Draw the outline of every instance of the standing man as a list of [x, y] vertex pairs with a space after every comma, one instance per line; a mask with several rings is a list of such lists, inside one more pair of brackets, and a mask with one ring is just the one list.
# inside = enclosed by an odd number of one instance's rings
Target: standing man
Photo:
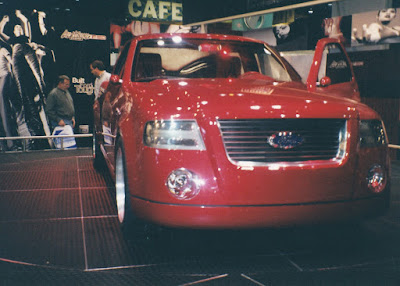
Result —
[[73, 100], [68, 90], [70, 86], [70, 79], [67, 75], [62, 75], [58, 77], [58, 84], [49, 94], [47, 100], [46, 108], [46, 112], [50, 120], [52, 127], [70, 125], [73, 129], [75, 126], [75, 111], [74, 107]]
[[101, 84], [106, 81], [109, 81], [111, 74], [106, 71], [105, 72], [105, 67], [102, 61], [98, 60], [95, 60], [90, 64], [90, 68], [91, 72], [96, 78], [94, 88], [95, 100], [99, 98], [100, 94], [100, 92]]

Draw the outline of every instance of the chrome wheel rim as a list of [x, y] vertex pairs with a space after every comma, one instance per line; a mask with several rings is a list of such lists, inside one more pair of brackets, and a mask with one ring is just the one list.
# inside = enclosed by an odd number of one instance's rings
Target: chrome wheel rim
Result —
[[93, 132], [92, 141], [92, 154], [94, 159], [95, 159], [97, 154], [96, 153], [96, 143], [95, 132]]
[[125, 215], [125, 178], [123, 160], [122, 152], [120, 148], [119, 148], [117, 152], [116, 161], [116, 174], [115, 172], [116, 178], [115, 177], [116, 187], [116, 201], [118, 217], [120, 223], [123, 223]]

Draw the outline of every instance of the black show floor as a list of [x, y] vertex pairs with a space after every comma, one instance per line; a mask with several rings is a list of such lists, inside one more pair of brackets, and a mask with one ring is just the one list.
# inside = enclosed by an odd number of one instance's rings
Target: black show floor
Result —
[[356, 225], [339, 227], [329, 226], [275, 230], [220, 231], [167, 231], [159, 236], [157, 242], [151, 241], [139, 245], [130, 239], [124, 240], [119, 228], [113, 199], [114, 189], [111, 178], [92, 169], [91, 149], [79, 150], [0, 154], [0, 286], [13, 285], [247, 285], [400, 285], [400, 162], [394, 162], [392, 166], [392, 183], [393, 199], [391, 209], [385, 216]]

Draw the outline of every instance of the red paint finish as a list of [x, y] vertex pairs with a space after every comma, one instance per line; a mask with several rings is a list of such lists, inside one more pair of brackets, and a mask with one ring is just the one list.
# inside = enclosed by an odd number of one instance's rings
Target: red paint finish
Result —
[[152, 222], [172, 227], [219, 229], [237, 229], [271, 227], [294, 226], [337, 222], [342, 221], [350, 222], [364, 219], [379, 215], [387, 209], [387, 199], [380, 197], [374, 197], [368, 199], [343, 202], [333, 202], [329, 204], [265, 205], [228, 207], [224, 206], [172, 205], [159, 204], [151, 202], [144, 202], [133, 197], [132, 203], [138, 214], [143, 218]]
[[[357, 83], [354, 74], [351, 62], [347, 54], [343, 45], [337, 39], [327, 38], [322, 38], [317, 44], [315, 51], [311, 69], [309, 75], [307, 79], [307, 87], [309, 91], [316, 92], [321, 92], [325, 94], [331, 94], [337, 96], [342, 96], [350, 98], [355, 100], [360, 101], [360, 96]], [[328, 86], [324, 86], [323, 82], [332, 80], [328, 77], [323, 77], [319, 79], [319, 74], [321, 71], [324, 55], [325, 57], [329, 49], [326, 47], [331, 47], [336, 50], [340, 50], [340, 51], [343, 56], [337, 61], [333, 60], [330, 64], [344, 64], [349, 70], [350, 78], [344, 82], [332, 84], [332, 81]], [[320, 86], [318, 82], [320, 80], [321, 84]]]
[[[177, 227], [208, 228], [244, 228], [293, 225], [360, 218], [380, 214], [388, 207], [389, 186], [379, 195], [368, 190], [366, 178], [371, 165], [378, 164], [385, 168], [388, 182], [390, 178], [390, 164], [387, 154], [387, 142], [378, 146], [365, 148], [360, 146], [360, 120], [380, 120], [379, 115], [359, 101], [359, 95], [350, 62], [341, 44], [332, 38], [319, 41], [306, 86], [302, 83], [293, 68], [273, 50], [262, 42], [241, 37], [197, 34], [165, 35], [139, 36], [126, 46], [126, 57], [119, 60], [105, 92], [94, 105], [96, 134], [112, 175], [115, 171], [115, 150], [118, 140], [122, 140], [126, 156], [126, 172], [132, 208], [138, 216], [159, 224]], [[205, 149], [159, 148], [145, 144], [147, 122], [162, 121], [195, 120]], [[179, 200], [170, 193], [165, 184], [171, 171], [184, 168], [196, 174], [202, 182], [199, 194], [188, 200]], [[328, 55], [327, 74], [333, 76], [347, 67], [350, 81], [335, 84], [335, 78], [323, 78], [323, 85], [317, 82], [323, 61], [325, 46], [334, 44], [343, 54], [342, 58], [331, 61]], [[224, 136], [222, 125], [225, 119], [240, 125], [249, 123], [247, 134], [232, 143], [226, 143], [230, 136], [236, 136], [243, 126]], [[345, 151], [339, 154], [339, 149], [329, 158], [319, 157], [332, 142], [340, 141]], [[243, 161], [231, 157], [249, 145], [253, 153]], [[267, 142], [272, 135], [282, 137], [281, 146], [271, 147]], [[229, 156], [228, 149], [239, 142], [240, 147]], [[146, 53], [147, 63], [140, 63], [140, 53]], [[258, 162], [250, 156], [260, 156], [265, 158]], [[253, 125], [259, 124], [259, 130], [253, 131]], [[170, 51], [175, 58], [167, 58]], [[295, 140], [301, 137], [301, 144]], [[303, 158], [311, 152], [311, 157]]]

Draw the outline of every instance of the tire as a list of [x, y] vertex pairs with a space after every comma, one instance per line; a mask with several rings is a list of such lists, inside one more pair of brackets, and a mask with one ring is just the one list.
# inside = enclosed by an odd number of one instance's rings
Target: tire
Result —
[[128, 241], [132, 241], [135, 243], [146, 243], [152, 241], [156, 237], [155, 234], [158, 230], [156, 226], [141, 219], [136, 216], [133, 211], [130, 200], [130, 194], [126, 166], [125, 151], [122, 139], [119, 139], [116, 146], [115, 165], [115, 199], [118, 219], [123, 236]]
[[105, 160], [99, 146], [95, 129], [94, 127], [93, 132], [93, 146], [92, 144], [93, 166], [94, 168], [99, 171], [103, 171], [105, 169], [106, 165]]
[[131, 211], [129, 196], [129, 189], [127, 179], [125, 158], [125, 154], [123, 146], [122, 141], [119, 140], [117, 144], [115, 159], [115, 199], [117, 211], [118, 218], [121, 228], [125, 228], [132, 223], [133, 219], [130, 214], [132, 210]]

